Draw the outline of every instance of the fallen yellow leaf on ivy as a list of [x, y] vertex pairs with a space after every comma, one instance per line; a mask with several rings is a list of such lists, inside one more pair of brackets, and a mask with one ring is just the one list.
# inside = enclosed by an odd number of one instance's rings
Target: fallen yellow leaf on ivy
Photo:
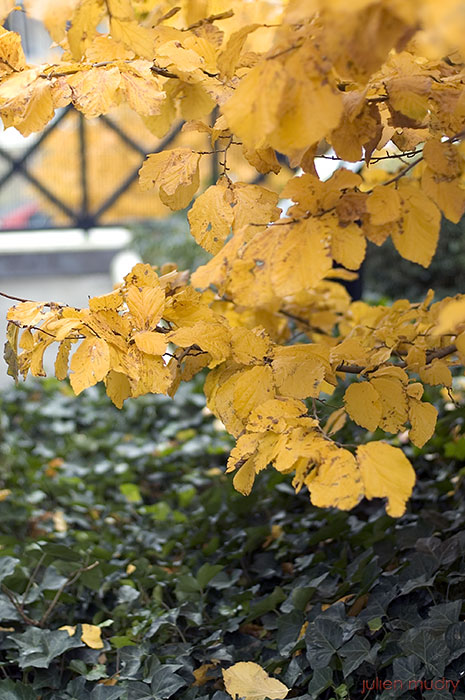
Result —
[[287, 697], [289, 690], [283, 683], [276, 679], [271, 678], [264, 669], [257, 664], [252, 662], [240, 662], [223, 671], [223, 677], [226, 691], [234, 698], [238, 697], [247, 700], [265, 700], [266, 697], [272, 700], [277, 700]]

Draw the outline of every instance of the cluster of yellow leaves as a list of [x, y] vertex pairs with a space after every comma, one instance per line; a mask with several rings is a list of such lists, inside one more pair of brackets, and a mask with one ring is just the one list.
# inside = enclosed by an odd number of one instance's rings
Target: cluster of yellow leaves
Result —
[[[437, 249], [441, 215], [457, 223], [465, 212], [465, 59], [463, 7], [461, 1], [404, 3], [397, 0], [325, 0], [194, 2], [141, 4], [127, 0], [67, 0], [55, 15], [52, 0], [27, 0], [26, 11], [43, 20], [64, 54], [56, 65], [28, 66], [18, 35], [4, 29], [0, 35], [0, 115], [6, 128], [13, 125], [24, 134], [42, 130], [59, 108], [71, 103], [90, 119], [122, 106], [135, 114], [158, 140], [180, 119], [186, 120], [180, 140], [148, 156], [140, 171], [140, 184], [162, 208], [183, 209], [197, 196], [188, 214], [192, 237], [214, 257], [190, 277], [169, 266], [158, 273], [147, 265], [136, 266], [117, 290], [89, 301], [89, 309], [76, 309], [51, 303], [22, 302], [10, 310], [6, 356], [11, 374], [43, 376], [43, 353], [54, 341], [59, 343], [55, 367], [57, 378], [69, 377], [76, 394], [102, 380], [115, 405], [150, 391], [173, 395], [179, 385], [206, 367], [210, 370], [205, 384], [208, 406], [238, 440], [228, 464], [237, 489], [248, 494], [257, 473], [271, 464], [280, 472], [292, 473], [295, 489], [307, 488], [315, 505], [351, 508], [364, 496], [386, 498], [390, 515], [401, 515], [414, 483], [414, 472], [402, 451], [378, 440], [359, 447], [355, 454], [332, 438], [349, 418], [370, 432], [378, 428], [392, 434], [408, 428], [411, 441], [421, 448], [435, 431], [436, 409], [422, 400], [424, 384], [451, 387], [451, 368], [465, 360], [465, 303], [462, 296], [432, 304], [432, 292], [420, 305], [401, 300], [386, 308], [351, 301], [337, 280], [353, 278], [365, 258], [368, 240], [380, 246], [389, 236], [402, 257], [428, 267]], [[345, 386], [344, 401], [321, 427], [316, 403], [350, 375], [358, 380]], [[324, 182], [317, 174], [320, 156], [360, 164], [358, 172], [341, 166]], [[206, 184], [203, 163], [212, 156], [218, 158], [218, 177]]]

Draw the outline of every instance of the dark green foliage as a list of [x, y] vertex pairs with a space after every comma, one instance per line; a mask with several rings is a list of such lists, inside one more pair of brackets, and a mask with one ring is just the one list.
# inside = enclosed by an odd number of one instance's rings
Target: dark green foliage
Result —
[[412, 301], [419, 301], [423, 299], [428, 288], [435, 289], [435, 300], [461, 293], [465, 288], [465, 217], [457, 226], [443, 218], [439, 244], [431, 265], [426, 269], [419, 265], [402, 258], [396, 250], [390, 238], [380, 247], [369, 243], [364, 268], [364, 294], [374, 294], [378, 297], [406, 298]]
[[[313, 509], [305, 492], [295, 496], [288, 479], [271, 470], [260, 475], [249, 498], [237, 494], [223, 470], [230, 443], [213, 418], [202, 412], [203, 396], [185, 385], [173, 401], [151, 395], [132, 401], [119, 413], [98, 389], [89, 390], [76, 399], [64, 385], [47, 382], [29, 389], [16, 389], [4, 394], [0, 404], [0, 489], [10, 489], [0, 506], [0, 655], [2, 700], [136, 700], [226, 700], [220, 671], [237, 661], [255, 661], [292, 688], [289, 697], [312, 699], [465, 698], [465, 681], [461, 681], [465, 658], [465, 506], [460, 459], [464, 408], [443, 413], [435, 437], [423, 450], [409, 449], [419, 477], [407, 514], [398, 521], [385, 516], [382, 502], [362, 502], [352, 513]], [[79, 624], [102, 625], [103, 650], [82, 645]], [[459, 681], [457, 691], [409, 689], [408, 682], [443, 679]], [[207, 684], [195, 687], [193, 671], [206, 663], [213, 663]], [[58, 630], [62, 625], [78, 625], [76, 636]], [[68, 530], [60, 532], [58, 514], [62, 511]], [[397, 679], [396, 690], [380, 684]], [[114, 686], [98, 682], [113, 677]], [[351, 441], [361, 439], [356, 430]], [[377, 689], [368, 690], [377, 678]]]

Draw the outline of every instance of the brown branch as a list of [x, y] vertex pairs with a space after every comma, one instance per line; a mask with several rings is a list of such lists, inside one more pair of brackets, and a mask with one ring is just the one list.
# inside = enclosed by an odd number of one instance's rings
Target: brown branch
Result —
[[[443, 348], [426, 352], [426, 364], [430, 364], [435, 359], [441, 359], [454, 353], [458, 350], [454, 343]], [[365, 371], [372, 372], [376, 371], [380, 365], [368, 370], [365, 366], [354, 364], [347, 364], [343, 362], [336, 367], [336, 371], [355, 374], [359, 374]], [[403, 361], [398, 363], [388, 363], [382, 366], [388, 366], [404, 368], [407, 367], [407, 363]]]
[[61, 586], [56, 593], [49, 606], [38, 623], [37, 624], [41, 627], [43, 627], [46, 621], [56, 606], [61, 595], [66, 587], [75, 583], [82, 574], [93, 569], [99, 565], [99, 561], [96, 561], [90, 565], [80, 568], [71, 576]]
[[5, 584], [2, 584], [2, 590], [7, 596], [17, 611], [26, 623], [30, 625], [36, 626], [40, 626], [40, 623], [27, 615], [22, 608], [22, 605], [17, 600], [13, 593], [9, 590]]

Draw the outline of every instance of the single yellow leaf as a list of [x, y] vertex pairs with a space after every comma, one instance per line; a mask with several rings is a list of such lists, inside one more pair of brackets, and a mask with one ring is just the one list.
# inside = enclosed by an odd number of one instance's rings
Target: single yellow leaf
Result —
[[62, 340], [59, 346], [57, 354], [54, 369], [55, 367], [55, 374], [56, 378], [60, 381], [64, 380], [67, 376], [68, 372], [69, 356], [71, 348], [72, 341], [68, 339]]
[[197, 243], [210, 253], [215, 254], [219, 252], [230, 232], [234, 217], [234, 211], [232, 207], [233, 199], [233, 194], [226, 179], [222, 178], [218, 182], [205, 190], [195, 201], [188, 215], [191, 233]]
[[137, 347], [143, 352], [152, 355], [162, 355], [166, 352], [167, 344], [165, 334], [152, 331], [142, 331], [135, 334], [133, 338]]
[[357, 458], [365, 490], [365, 495], [368, 499], [377, 498], [388, 498], [387, 514], [393, 517], [399, 517], [404, 514], [407, 501], [411, 495], [415, 481], [415, 473], [409, 461], [401, 449], [392, 446], [384, 442], [376, 441], [357, 447]]
[[335, 261], [347, 268], [351, 270], [357, 270], [364, 260], [366, 251], [366, 239], [364, 234], [360, 227], [353, 222], [344, 227], [337, 226], [333, 229], [331, 237], [331, 254]]
[[408, 408], [406, 392], [401, 381], [394, 376], [382, 376], [371, 378], [370, 383], [377, 392], [382, 408], [382, 412], [379, 425], [382, 429], [388, 432], [395, 433], [399, 431], [404, 425], [408, 418]]
[[399, 194], [393, 186], [377, 186], [369, 196], [366, 203], [367, 212], [370, 214], [370, 221], [373, 225], [380, 226], [398, 220], [401, 214], [401, 202]]
[[72, 90], [73, 98], [73, 104], [89, 118], [97, 117], [109, 111], [115, 104], [117, 100], [117, 91], [121, 82], [121, 76], [117, 67], [113, 66], [111, 67], [95, 67], [88, 70], [82, 70], [72, 75], [68, 79], [68, 83]]
[[409, 420], [412, 426], [409, 432], [409, 438], [417, 447], [421, 448], [433, 435], [435, 428], [438, 414], [437, 410], [432, 404], [422, 402], [414, 398], [409, 398]]
[[435, 334], [440, 335], [453, 332], [458, 325], [465, 323], [465, 297], [460, 298], [454, 298], [446, 301], [439, 311], [436, 327], [434, 329]]
[[432, 385], [442, 385], [448, 387], [452, 386], [452, 375], [446, 361], [435, 358], [432, 362], [419, 369], [419, 375], [422, 382]]
[[124, 299], [122, 295], [120, 290], [116, 290], [108, 294], [103, 295], [89, 298], [89, 309], [94, 312], [102, 310], [116, 310], [120, 308], [124, 302]]
[[402, 217], [397, 227], [392, 234], [393, 243], [400, 254], [406, 259], [420, 264], [424, 267], [428, 267], [436, 250], [439, 234], [441, 216], [438, 208], [427, 196], [424, 192], [412, 185], [400, 183], [399, 192], [402, 202]]
[[130, 286], [125, 296], [125, 300], [134, 323], [137, 329], [144, 330], [142, 329], [150, 330], [154, 329], [162, 317], [165, 303], [165, 295], [164, 290], [160, 287], [142, 287]]
[[131, 389], [129, 381], [126, 375], [111, 369], [104, 380], [107, 394], [113, 403], [117, 408], [121, 409], [125, 400], [131, 396]]
[[223, 76], [230, 79], [234, 74], [243, 48], [249, 34], [255, 31], [260, 25], [258, 24], [250, 24], [252, 25], [247, 25], [232, 33], [228, 40], [225, 48], [218, 57], [218, 68]]
[[150, 61], [154, 60], [156, 54], [155, 49], [155, 33], [153, 29], [143, 26], [133, 19], [121, 19], [113, 16], [110, 21], [110, 28], [112, 38], [123, 43], [130, 49], [134, 51], [137, 55]]
[[363, 427], [372, 432], [377, 428], [380, 422], [382, 414], [382, 405], [378, 391], [375, 388], [370, 382], [360, 382], [356, 383], [352, 383], [347, 389], [344, 396], [344, 401], [347, 412], [354, 421]]
[[274, 380], [279, 391], [284, 396], [299, 399], [310, 397], [318, 397], [320, 390], [320, 386], [325, 374], [325, 367], [320, 357], [312, 352], [311, 345], [297, 345], [289, 346], [277, 346], [274, 350], [272, 355], [273, 359], [271, 364]]
[[166, 98], [166, 93], [161, 89], [158, 80], [150, 69], [150, 65], [148, 61], [139, 60], [120, 67], [121, 75], [121, 82], [120, 87], [124, 92], [127, 101], [130, 107], [139, 114], [146, 116], [156, 115], [161, 113], [163, 103]]
[[349, 510], [359, 503], [364, 494], [363, 486], [357, 463], [353, 455], [347, 450], [336, 446], [328, 441], [327, 446], [320, 450], [318, 467], [305, 482], [309, 490], [312, 504], [319, 507], [336, 507], [343, 510]]
[[0, 75], [4, 75], [13, 72], [23, 70], [26, 66], [26, 61], [21, 42], [21, 36], [15, 32], [6, 30], [2, 27], [0, 27]]
[[236, 473], [233, 479], [233, 487], [242, 494], [246, 496], [250, 494], [255, 478], [255, 466], [253, 458], [251, 457], [242, 465]]
[[110, 353], [108, 345], [103, 339], [95, 337], [90, 337], [84, 339], [72, 357], [70, 365], [71, 372], [70, 381], [73, 390], [77, 395], [87, 388], [94, 385], [105, 377], [110, 368]]
[[84, 643], [89, 647], [93, 649], [100, 649], [104, 647], [104, 645], [101, 636], [101, 628], [95, 625], [84, 623], [82, 625], [82, 634], [81, 638]]
[[244, 700], [265, 700], [266, 697], [270, 700], [279, 700], [287, 696], [289, 689], [281, 682], [270, 677], [258, 664], [251, 662], [240, 662], [222, 671], [226, 691], [230, 694], [233, 699], [240, 698]]

